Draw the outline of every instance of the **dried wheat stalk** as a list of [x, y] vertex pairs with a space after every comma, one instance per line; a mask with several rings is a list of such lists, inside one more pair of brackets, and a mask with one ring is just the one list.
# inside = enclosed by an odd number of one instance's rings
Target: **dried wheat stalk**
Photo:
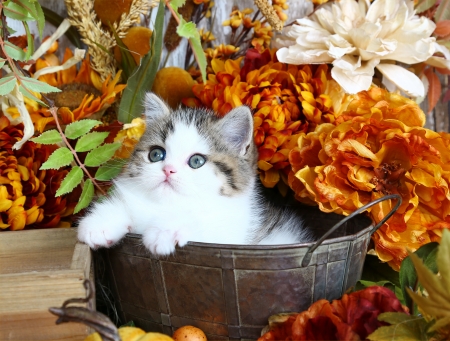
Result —
[[[102, 29], [102, 25], [93, 8], [94, 0], [65, 0], [68, 16], [71, 24], [77, 28], [82, 38], [82, 40], [89, 48], [89, 53], [91, 57], [91, 67], [100, 74], [102, 80], [105, 80], [110, 74], [112, 78], [115, 74], [115, 61], [113, 56], [100, 47], [101, 46], [108, 51], [117, 44], [111, 32]], [[141, 15], [146, 15], [151, 7], [155, 7], [159, 2], [155, 0], [134, 0], [131, 5], [129, 13], [123, 13], [119, 22], [112, 25], [121, 39], [125, 37], [130, 27], [139, 22]]]
[[283, 28], [283, 23], [278, 16], [275, 10], [272, 6], [268, 1], [269, 0], [254, 0], [255, 5], [256, 5], [263, 15], [267, 20], [273, 29], [277, 31], [281, 31]]
[[126, 35], [130, 27], [132, 27], [136, 23], [140, 23], [140, 15], [145, 15], [149, 12], [150, 8], [157, 6], [158, 2], [146, 0], [134, 0], [131, 5], [129, 13], [123, 13], [119, 22], [112, 25], [120, 38], [124, 38]]
[[111, 33], [106, 31], [101, 27], [101, 23], [98, 19], [93, 9], [93, 0], [65, 0], [68, 16], [71, 24], [78, 29], [83, 41], [89, 48], [89, 53], [91, 57], [91, 67], [100, 74], [102, 80], [106, 79], [108, 75], [115, 76], [115, 62], [113, 56], [102, 49], [99, 45], [109, 50], [116, 45], [115, 41]]

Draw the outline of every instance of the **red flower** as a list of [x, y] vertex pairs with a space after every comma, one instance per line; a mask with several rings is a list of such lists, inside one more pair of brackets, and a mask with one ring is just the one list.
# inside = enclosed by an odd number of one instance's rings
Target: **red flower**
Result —
[[374, 331], [381, 326], [386, 325], [378, 320], [378, 315], [383, 312], [405, 312], [407, 311], [401, 304], [392, 291], [386, 288], [379, 286], [372, 286], [360, 291], [354, 292], [350, 294], [344, 294], [341, 300], [336, 300], [332, 302], [335, 314], [341, 318], [343, 322], [351, 326], [351, 329], [364, 339]]
[[344, 294], [340, 300], [335, 300], [331, 303], [323, 299], [312, 304], [308, 310], [295, 315], [288, 316], [284, 322], [274, 324], [269, 331], [260, 337], [257, 341], [294, 340], [302, 341], [311, 340], [331, 340], [358, 341], [366, 339], [367, 336], [381, 326], [386, 325], [382, 322], [378, 321], [378, 315], [384, 312], [401, 312], [408, 313], [407, 308], [403, 307], [393, 292], [386, 288], [378, 286], [372, 286], [360, 291], [354, 292], [350, 294]]

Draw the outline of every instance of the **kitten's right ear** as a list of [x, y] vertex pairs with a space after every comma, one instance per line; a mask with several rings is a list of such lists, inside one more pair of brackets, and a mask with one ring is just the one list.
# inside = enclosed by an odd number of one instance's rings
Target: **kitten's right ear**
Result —
[[253, 117], [250, 109], [246, 106], [241, 106], [232, 110], [218, 121], [218, 129], [224, 140], [229, 146], [238, 151], [241, 156], [245, 155], [247, 150], [253, 139]]
[[147, 119], [152, 120], [157, 119], [163, 116], [168, 116], [170, 113], [170, 109], [167, 105], [162, 99], [152, 92], [148, 92], [145, 96], [144, 103], [145, 115]]

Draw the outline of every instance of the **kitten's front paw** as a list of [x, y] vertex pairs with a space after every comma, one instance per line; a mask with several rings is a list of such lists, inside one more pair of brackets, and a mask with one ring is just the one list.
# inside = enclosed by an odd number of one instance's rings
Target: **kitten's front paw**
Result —
[[131, 231], [131, 222], [124, 217], [118, 217], [113, 214], [107, 217], [94, 214], [84, 217], [80, 222], [78, 228], [78, 239], [88, 245], [93, 249], [96, 249], [100, 247], [109, 247], [115, 244], [126, 235], [125, 234]]
[[175, 232], [168, 230], [164, 230], [150, 229], [145, 231], [143, 235], [143, 243], [153, 254], [163, 256], [169, 255], [175, 252], [175, 245], [183, 246], [187, 243], [187, 239], [182, 236], [179, 232]]

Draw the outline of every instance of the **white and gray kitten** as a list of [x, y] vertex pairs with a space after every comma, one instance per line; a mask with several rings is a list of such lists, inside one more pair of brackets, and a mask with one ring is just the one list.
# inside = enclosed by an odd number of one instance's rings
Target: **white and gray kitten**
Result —
[[124, 172], [114, 180], [114, 192], [108, 197], [92, 205], [85, 217], [80, 220], [78, 228], [78, 238], [93, 248], [110, 246], [116, 243], [129, 232], [142, 234], [144, 244], [153, 254], [166, 255], [173, 253], [176, 245], [183, 246], [189, 241], [226, 244], [287, 244], [312, 241], [310, 234], [302, 225], [302, 219], [295, 211], [275, 207], [262, 197], [257, 172], [257, 151], [253, 141], [253, 119], [249, 108], [244, 106], [234, 109], [223, 118], [219, 118], [211, 112], [199, 109], [180, 109], [172, 111], [155, 95], [150, 93], [146, 97], [145, 109], [147, 129], [134, 151]]

